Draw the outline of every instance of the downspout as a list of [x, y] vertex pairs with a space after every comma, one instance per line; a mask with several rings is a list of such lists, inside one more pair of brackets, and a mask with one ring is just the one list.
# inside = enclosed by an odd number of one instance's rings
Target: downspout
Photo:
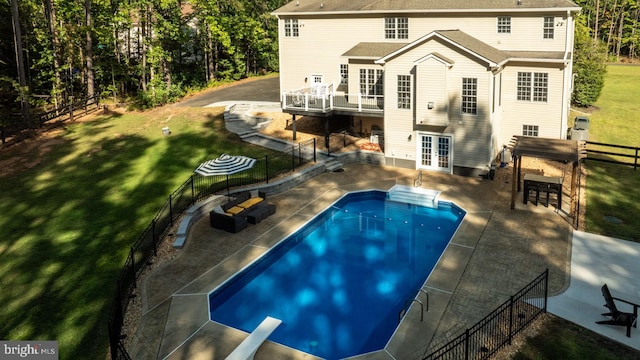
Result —
[[565, 69], [563, 73], [563, 93], [561, 127], [559, 137], [561, 139], [566, 139], [567, 135], [569, 113], [572, 89], [571, 81], [572, 79], [572, 62], [573, 52], [569, 59], [569, 54], [573, 47], [573, 42], [569, 41], [572, 34], [573, 24], [573, 19], [571, 16], [570, 10], [567, 10], [565, 37], [565, 49], [563, 58], [563, 62]]

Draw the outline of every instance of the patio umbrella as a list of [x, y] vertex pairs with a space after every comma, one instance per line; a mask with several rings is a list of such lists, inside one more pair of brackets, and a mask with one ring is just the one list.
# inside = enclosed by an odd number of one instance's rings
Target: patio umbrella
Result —
[[229, 175], [235, 174], [249, 169], [253, 167], [257, 159], [255, 159], [244, 156], [234, 156], [226, 154], [222, 154], [218, 158], [201, 163], [194, 172], [203, 176], [218, 176], [222, 175], [227, 177], [227, 189], [229, 189]]

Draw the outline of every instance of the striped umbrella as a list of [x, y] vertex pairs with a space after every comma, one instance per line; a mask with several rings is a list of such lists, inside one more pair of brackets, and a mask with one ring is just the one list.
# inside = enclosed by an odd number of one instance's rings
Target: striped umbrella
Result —
[[232, 156], [227, 154], [223, 154], [216, 159], [207, 161], [203, 163], [201, 163], [195, 171], [195, 173], [205, 176], [230, 175], [247, 170], [253, 167], [257, 159], [255, 159], [244, 156]]
[[227, 154], [223, 154], [216, 159], [207, 161], [200, 164], [194, 172], [203, 176], [226, 176], [227, 187], [227, 191], [229, 191], [229, 175], [235, 174], [249, 169], [253, 167], [257, 159], [255, 159], [244, 156], [232, 156]]

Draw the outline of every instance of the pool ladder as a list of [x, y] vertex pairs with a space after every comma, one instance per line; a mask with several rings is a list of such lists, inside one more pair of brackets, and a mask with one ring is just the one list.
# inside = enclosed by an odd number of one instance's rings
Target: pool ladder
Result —
[[424, 305], [420, 300], [416, 299], [420, 292], [424, 293], [426, 296], [426, 310], [428, 313], [429, 309], [429, 294], [423, 289], [419, 289], [418, 293], [415, 298], [409, 299], [406, 301], [403, 307], [400, 311], [398, 317], [398, 323], [399, 323], [407, 312], [413, 302], [416, 302], [420, 304], [421, 310], [420, 315], [421, 313], [421, 319], [420, 321], [422, 322], [424, 318]]
[[421, 187], [422, 185], [422, 171], [419, 171], [417, 177], [414, 181], [414, 187]]

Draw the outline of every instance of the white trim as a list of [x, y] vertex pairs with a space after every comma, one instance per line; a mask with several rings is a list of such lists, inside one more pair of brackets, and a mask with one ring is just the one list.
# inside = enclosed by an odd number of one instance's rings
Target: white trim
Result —
[[434, 13], [438, 14], [447, 13], [501, 13], [509, 14], [518, 13], [562, 12], [573, 12], [578, 13], [581, 11], [581, 7], [559, 7], [557, 8], [522, 8], [478, 9], [427, 9], [395, 10], [367, 10], [345, 11], [322, 11], [304, 12], [300, 11], [288, 12], [273, 12], [270, 14], [277, 17], [284, 16], [288, 16], [311, 15], [315, 16], [320, 15], [326, 15], [379, 14], [417, 14]]

